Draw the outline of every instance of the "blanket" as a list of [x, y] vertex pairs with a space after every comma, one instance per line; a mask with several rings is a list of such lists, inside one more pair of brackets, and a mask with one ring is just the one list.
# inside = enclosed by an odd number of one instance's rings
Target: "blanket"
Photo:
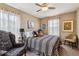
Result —
[[[27, 43], [28, 48], [32, 49], [33, 50], [37, 51], [41, 54], [48, 55], [46, 56], [51, 56], [53, 53], [55, 46], [60, 39], [58, 36], [46, 35], [42, 37], [32, 37], [28, 38], [28, 45]], [[59, 44], [58, 43], [58, 45], [59, 45]]]

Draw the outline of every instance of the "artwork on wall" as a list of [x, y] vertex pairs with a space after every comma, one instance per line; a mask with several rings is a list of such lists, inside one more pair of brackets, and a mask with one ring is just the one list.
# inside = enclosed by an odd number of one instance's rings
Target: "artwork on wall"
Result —
[[28, 20], [27, 23], [27, 28], [29, 29], [33, 29], [34, 27], [34, 21]]
[[63, 31], [73, 32], [73, 21], [64, 21], [63, 24]]
[[47, 28], [47, 24], [42, 24], [41, 26], [41, 30], [42, 28], [43, 30]]

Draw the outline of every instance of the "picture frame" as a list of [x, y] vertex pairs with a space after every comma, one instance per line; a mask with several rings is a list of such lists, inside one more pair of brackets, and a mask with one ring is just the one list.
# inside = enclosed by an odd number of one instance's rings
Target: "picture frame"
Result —
[[28, 20], [27, 23], [27, 28], [29, 29], [33, 29], [35, 24], [34, 25], [34, 21]]
[[73, 32], [73, 21], [71, 20], [69, 21], [64, 21], [63, 24], [63, 31], [69, 32]]
[[42, 28], [43, 30], [47, 28], [47, 24], [42, 24], [41, 26], [41, 30]]

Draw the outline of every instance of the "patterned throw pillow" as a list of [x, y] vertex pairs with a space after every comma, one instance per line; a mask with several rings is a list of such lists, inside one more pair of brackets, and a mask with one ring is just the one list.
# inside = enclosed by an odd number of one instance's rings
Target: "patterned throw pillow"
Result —
[[8, 49], [12, 48], [12, 44], [9, 37], [9, 33], [4, 31], [0, 31], [0, 50], [10, 50]]
[[10, 32], [9, 33], [10, 40], [11, 42], [13, 47], [17, 46], [16, 45], [15, 39], [15, 35]]

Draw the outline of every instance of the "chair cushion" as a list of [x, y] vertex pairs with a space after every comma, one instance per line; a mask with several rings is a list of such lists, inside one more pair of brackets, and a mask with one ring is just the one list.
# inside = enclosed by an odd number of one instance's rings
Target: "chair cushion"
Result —
[[77, 38], [75, 34], [73, 33], [72, 33], [68, 35], [65, 40], [71, 42], [76, 42], [76, 38]]
[[9, 37], [9, 33], [4, 31], [1, 31], [0, 29], [0, 50], [10, 50], [8, 49], [12, 48], [12, 44]]
[[16, 44], [15, 39], [15, 35], [10, 32], [9, 31], [9, 36], [13, 47], [15, 47]]
[[76, 36], [75, 34], [70, 34], [65, 38], [68, 39], [73, 39], [75, 35]]
[[64, 39], [67, 41], [72, 42], [77, 42], [75, 40], [71, 39]]
[[20, 48], [15, 48], [10, 50], [9, 52], [4, 55], [8, 56], [18, 56], [16, 55], [20, 54], [21, 51], [23, 51], [24, 47], [18, 47]]

